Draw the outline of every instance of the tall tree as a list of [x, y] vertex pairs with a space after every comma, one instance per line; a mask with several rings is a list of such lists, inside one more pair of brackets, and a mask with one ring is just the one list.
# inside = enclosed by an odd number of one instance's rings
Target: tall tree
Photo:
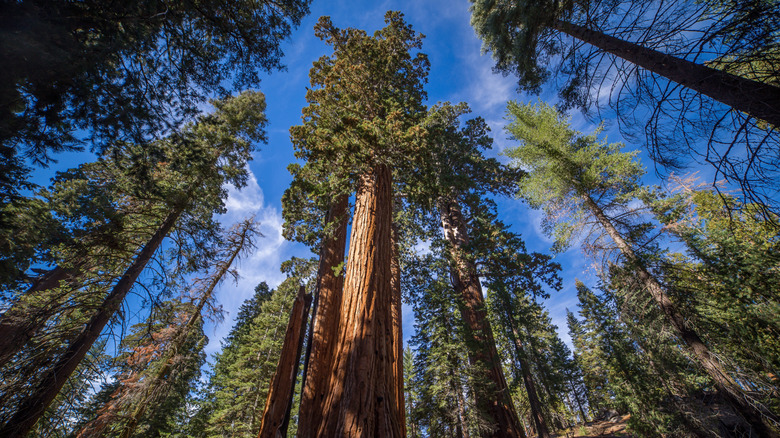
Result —
[[51, 159], [48, 153], [82, 146], [82, 136], [89, 137], [96, 148], [101, 149], [118, 139], [138, 143], [161, 138], [195, 115], [208, 96], [224, 97], [230, 84], [234, 90], [257, 86], [260, 73], [281, 68], [281, 43], [309, 11], [309, 0], [261, 1], [243, 1], [224, 4], [216, 1], [161, 3], [137, 1], [114, 3], [91, 1], [76, 4], [58, 0], [29, 0], [3, 4], [0, 8], [2, 39], [6, 42], [0, 50], [0, 64], [9, 66], [0, 73], [0, 98], [4, 103], [0, 116], [0, 167], [11, 170], [0, 179], [0, 201], [5, 203], [8, 195], [14, 196], [18, 182], [25, 178], [22, 154], [43, 164]]
[[[246, 254], [253, 246], [253, 237], [258, 233], [254, 221], [249, 219], [233, 227], [223, 238], [223, 246], [219, 251], [222, 256], [214, 261], [207, 277], [194, 280], [191, 288], [186, 293], [193, 301], [182, 307], [177, 318], [178, 326], [169, 328], [168, 339], [164, 342], [158, 342], [161, 346], [155, 366], [139, 370], [143, 377], [131, 376], [133, 381], [142, 381], [142, 384], [124, 385], [116, 389], [112, 400], [122, 408], [123, 414], [114, 413], [114, 419], [96, 421], [96, 427], [86, 426], [80, 436], [100, 436], [104, 427], [110, 427], [118, 432], [118, 436], [124, 438], [132, 436], [137, 428], [148, 415], [145, 413], [154, 411], [153, 407], [167, 399], [166, 389], [171, 390], [164, 382], [181, 373], [181, 369], [188, 366], [187, 360], [196, 360], [193, 353], [185, 354], [185, 343], [193, 344], [205, 347], [201, 334], [205, 306], [213, 300], [213, 295], [217, 287], [231, 271], [232, 264], [242, 253]], [[232, 270], [232, 276], [238, 275]]]
[[[318, 435], [363, 436], [367, 435], [398, 436], [403, 435], [402, 406], [397, 406], [398, 380], [393, 361], [400, 361], [393, 344], [392, 229], [392, 177], [390, 165], [407, 162], [422, 131], [417, 125], [422, 116], [423, 85], [428, 67], [426, 55], [409, 53], [421, 47], [421, 37], [404, 22], [401, 13], [388, 12], [385, 19], [387, 26], [371, 36], [360, 30], [336, 28], [327, 17], [322, 17], [315, 28], [316, 34], [334, 48], [334, 55], [319, 58], [309, 75], [314, 88], [307, 92], [308, 107], [304, 108], [304, 124], [290, 130], [303, 158], [311, 162], [329, 163], [342, 182], [356, 185], [356, 198], [342, 301], [338, 316], [338, 327], [331, 364], [313, 367], [310, 359], [307, 379], [321, 380], [314, 370], [319, 369], [328, 374], [327, 393], [307, 430]], [[342, 186], [328, 193], [335, 194], [347, 192]], [[310, 416], [310, 412], [301, 412], [302, 419]]]
[[465, 104], [455, 105], [444, 103], [430, 109], [426, 125], [428, 132], [428, 145], [425, 152], [427, 158], [421, 169], [407, 182], [410, 199], [424, 210], [437, 215], [447, 246], [446, 256], [450, 263], [450, 275], [453, 286], [461, 298], [460, 312], [465, 323], [470, 351], [469, 360], [472, 366], [485, 372], [485, 380], [491, 389], [483, 393], [476, 391], [477, 403], [492, 419], [494, 433], [522, 436], [523, 432], [511, 399], [496, 348], [491, 325], [488, 320], [475, 260], [471, 255], [471, 239], [467, 216], [463, 212], [464, 204], [468, 198], [479, 199], [486, 191], [504, 192], [510, 172], [500, 166], [496, 160], [486, 159], [481, 152], [491, 144], [486, 123], [480, 118], [468, 120], [461, 127], [459, 118], [470, 111]]
[[205, 390], [205, 400], [199, 404], [205, 418], [204, 430], [192, 431], [205, 438], [231, 436], [249, 438], [256, 437], [260, 431], [261, 420], [268, 394], [269, 385], [277, 367], [286, 328], [289, 322], [293, 302], [302, 284], [310, 291], [312, 287], [312, 277], [317, 264], [312, 260], [294, 258], [282, 265], [288, 276], [278, 287], [272, 290], [263, 282], [257, 287], [254, 296], [243, 304], [233, 328], [223, 344], [222, 350], [216, 357], [212, 375]]
[[[754, 1], [741, 2], [709, 1], [694, 3], [679, 1], [632, 2], [628, 1], [594, 1], [538, 2], [506, 0], [472, 0], [472, 24], [496, 59], [497, 70], [518, 74], [523, 89], [537, 90], [553, 70], [566, 106], [611, 106], [619, 118], [621, 129], [631, 137], [646, 136], [648, 149], [655, 162], [668, 168], [686, 166], [692, 161], [709, 163], [716, 169], [715, 180], [724, 177], [742, 189], [746, 198], [761, 202], [765, 209], [777, 210], [778, 168], [771, 157], [777, 152], [780, 105], [780, 86], [763, 78], [777, 76], [777, 29], [780, 24], [780, 15], [774, 2]], [[751, 75], [750, 70], [765, 72]]]
[[547, 216], [548, 231], [553, 234], [559, 247], [567, 247], [573, 232], [581, 231], [584, 222], [590, 220], [613, 241], [626, 264], [664, 314], [668, 325], [680, 339], [691, 355], [713, 381], [718, 390], [758, 433], [768, 436], [778, 436], [772, 425], [773, 414], [763, 407], [754, 405], [721, 362], [715, 356], [696, 329], [688, 324], [680, 306], [670, 299], [677, 292], [667, 293], [668, 289], [650, 269], [646, 261], [631, 240], [640, 227], [627, 222], [625, 215], [614, 215], [625, 211], [629, 202], [640, 193], [639, 179], [643, 173], [641, 165], [634, 160], [634, 153], [620, 153], [621, 145], [597, 141], [596, 136], [583, 136], [571, 129], [565, 119], [551, 107], [544, 105], [520, 105], [510, 101], [509, 110], [511, 122], [507, 129], [522, 145], [507, 152], [516, 165], [529, 169], [528, 175], [520, 181], [518, 195], [527, 200], [532, 207], [543, 208]]
[[129, 172], [138, 172], [147, 185], [128, 187], [135, 196], [147, 196], [158, 199], [158, 208], [161, 214], [155, 230], [147, 239], [123, 274], [103, 298], [102, 303], [88, 319], [77, 335], [68, 341], [68, 346], [51, 367], [43, 372], [39, 382], [18, 404], [17, 412], [1, 429], [7, 436], [23, 436], [29, 431], [117, 311], [138, 277], [182, 214], [211, 217], [214, 212], [222, 211], [225, 193], [224, 184], [230, 182], [239, 187], [245, 184], [246, 176], [245, 166], [256, 141], [264, 140], [264, 96], [260, 93], [248, 92], [236, 97], [214, 102], [217, 110], [213, 115], [205, 116], [198, 123], [188, 126], [180, 135], [151, 145], [128, 147], [130, 154], [124, 157], [128, 161], [152, 155], [156, 160], [156, 166], [129, 168]]

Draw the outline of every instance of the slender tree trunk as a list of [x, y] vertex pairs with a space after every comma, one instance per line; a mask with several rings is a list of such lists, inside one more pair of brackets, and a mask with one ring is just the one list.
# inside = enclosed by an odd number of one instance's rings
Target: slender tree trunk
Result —
[[406, 437], [406, 422], [404, 404], [404, 383], [403, 360], [403, 341], [402, 318], [401, 285], [401, 272], [399, 259], [398, 234], [398, 227], [393, 223], [392, 228], [391, 240], [392, 248], [391, 271], [391, 281], [392, 299], [391, 306], [393, 333], [393, 348], [394, 352], [393, 365], [393, 370], [395, 381], [395, 403], [399, 410], [401, 427], [402, 427], [402, 436]]
[[402, 436], [403, 427], [400, 422], [402, 406], [396, 406], [396, 381], [393, 370], [394, 349], [393, 344], [391, 258], [392, 189], [391, 174], [386, 165], [379, 164], [371, 172], [360, 177], [356, 198], [356, 204], [349, 245], [349, 252], [334, 360], [330, 372], [330, 389], [323, 402], [321, 411], [322, 419], [317, 428], [317, 436], [362, 437], [381, 437], [394, 438]]
[[91, 318], [77, 338], [75, 338], [53, 367], [45, 371], [42, 379], [36, 387], [19, 405], [15, 414], [0, 430], [0, 436], [7, 438], [23, 438], [27, 435], [57, 395], [67, 380], [90, 349], [114, 314], [120, 307], [124, 299], [145, 267], [164, 239], [173, 227], [181, 212], [178, 210], [169, 214], [164, 220], [104, 300], [102, 305]]
[[146, 386], [144, 392], [138, 400], [136, 408], [131, 415], [119, 438], [131, 438], [138, 424], [143, 417], [147, 408], [153, 401], [151, 396], [155, 389], [163, 385], [173, 366], [172, 360], [185, 344], [195, 327], [202, 319], [202, 312], [205, 305], [211, 298], [217, 286], [228, 271], [239, 254], [246, 246], [249, 228], [248, 224], [241, 235], [241, 239], [233, 249], [229, 258], [211, 278], [206, 287], [201, 293], [198, 303], [185, 324], [178, 328], [162, 359], [163, 364], [150, 382]]
[[712, 379], [716, 387], [726, 400], [754, 429], [759, 436], [776, 438], [780, 436], [772, 427], [770, 421], [777, 421], [776, 417], [770, 412], [763, 410], [748, 402], [744, 393], [709, 349], [695, 330], [686, 325], [685, 319], [665, 292], [663, 287], [656, 278], [651, 275], [642, 262], [602, 210], [588, 195], [584, 200], [587, 207], [616, 244], [641, 284], [645, 287], [659, 306], [677, 335], [687, 347], [692, 356]]
[[586, 414], [585, 414], [579, 394], [577, 393], [577, 389], [571, 377], [572, 376], [567, 376], [567, 379], [571, 388], [576, 403], [582, 419], [583, 424], [588, 421]]
[[336, 226], [332, 235], [325, 238], [322, 244], [313, 309], [312, 324], [309, 329], [309, 341], [305, 360], [297, 437], [311, 438], [316, 436], [317, 425], [321, 417], [321, 404], [329, 392], [329, 372], [333, 360], [335, 341], [338, 335], [338, 327], [344, 282], [344, 274], [333, 270], [344, 263], [348, 217], [348, 195], [340, 195], [331, 206], [325, 223], [335, 222]]
[[726, 72], [669, 55], [632, 43], [566, 21], [558, 20], [553, 23], [552, 28], [562, 32], [668, 79], [758, 119], [763, 120], [780, 129], [780, 88], [734, 75]]
[[301, 286], [293, 305], [290, 318], [276, 371], [272, 379], [262, 418], [261, 427], [257, 438], [275, 438], [279, 436], [286, 436], [286, 429], [294, 392], [299, 360], [305, 337], [306, 322], [311, 301], [311, 296], [305, 294], [305, 288]]
[[[531, 416], [534, 422], [537, 433], [539, 438], [549, 438], [550, 434], [542, 411], [542, 407], [540, 402], [533, 377], [530, 371], [530, 367], [521, 341], [518, 334], [517, 330], [513, 325], [512, 329], [513, 341], [529, 402], [531, 411]], [[513, 320], [509, 319], [510, 323]]]
[[[495, 393], [486, 399], [477, 399], [477, 404], [490, 415], [495, 427], [494, 432], [486, 436], [525, 437], [524, 433], [513, 404], [498, 356], [491, 327], [487, 317], [482, 292], [475, 265], [466, 257], [465, 248], [469, 243], [466, 223], [459, 206], [454, 197], [449, 199], [443, 198], [439, 200], [440, 215], [445, 237], [450, 247], [451, 266], [450, 271], [453, 288], [462, 296], [461, 313], [467, 327], [471, 345], [469, 359], [471, 365], [486, 369], [487, 377], [494, 387]], [[475, 391], [476, 397], [479, 397], [479, 391]]]

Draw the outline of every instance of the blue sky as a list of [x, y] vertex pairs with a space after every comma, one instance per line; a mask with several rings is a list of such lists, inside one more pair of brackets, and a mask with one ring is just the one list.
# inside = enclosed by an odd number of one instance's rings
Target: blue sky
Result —
[[[285, 278], [279, 271], [280, 264], [292, 256], [309, 257], [313, 255], [302, 245], [284, 240], [281, 235], [281, 196], [291, 180], [286, 168], [294, 159], [288, 128], [301, 122], [301, 110], [306, 104], [304, 96], [309, 83], [308, 74], [313, 61], [331, 50], [315, 36], [312, 28], [321, 15], [330, 15], [335, 26], [361, 28], [371, 32], [384, 26], [383, 18], [386, 10], [400, 10], [416, 31], [426, 35], [422, 51], [428, 54], [431, 68], [426, 88], [429, 106], [440, 101], [467, 102], [473, 110], [471, 115], [484, 117], [491, 127], [495, 143], [491, 155], [497, 156], [500, 151], [513, 143], [503, 129], [507, 100], [534, 101], [543, 98], [554, 104], [555, 89], [544, 89], [540, 97], [517, 94], [515, 78], [492, 73], [493, 62], [489, 55], [481, 55], [481, 44], [470, 25], [469, 4], [467, 0], [440, 0], [334, 1], [314, 0], [310, 14], [284, 45], [286, 71], [274, 72], [263, 79], [260, 89], [266, 94], [269, 142], [256, 152], [250, 166], [251, 176], [249, 185], [240, 191], [231, 190], [227, 203], [228, 211], [221, 219], [227, 226], [254, 213], [261, 224], [261, 230], [265, 237], [257, 240], [257, 250], [238, 264], [241, 280], [236, 283], [225, 282], [217, 294], [219, 302], [227, 312], [223, 324], [206, 326], [210, 342], [207, 348], [209, 354], [219, 351], [221, 339], [229, 332], [241, 303], [252, 295], [255, 285], [264, 280], [273, 288]], [[552, 294], [545, 304], [563, 339], [569, 343], [565, 320], [565, 308], [576, 308], [575, 277], [594, 285], [595, 273], [577, 246], [554, 259], [562, 265], [563, 290]], [[525, 239], [528, 250], [548, 253], [551, 241], [542, 234], [539, 226], [541, 214], [512, 199], [500, 199], [499, 205], [500, 218]], [[93, 159], [92, 153], [61, 154], [58, 165], [35, 171], [34, 181], [44, 186], [55, 171]], [[587, 133], [595, 128], [580, 115], [573, 114], [573, 127]], [[404, 336], [407, 340], [413, 332], [412, 312], [406, 305], [404, 320]], [[620, 141], [619, 135], [608, 130], [610, 141]]]
[[[312, 62], [323, 55], [331, 53], [330, 48], [314, 36], [313, 27], [320, 16], [329, 14], [336, 26], [361, 28], [371, 32], [384, 26], [383, 17], [387, 10], [400, 10], [416, 31], [426, 35], [422, 51], [429, 55], [431, 68], [426, 88], [429, 106], [439, 101], [466, 102], [472, 107], [472, 116], [481, 116], [489, 122], [495, 142], [492, 155], [513, 144], [503, 130], [506, 102], [512, 99], [536, 101], [540, 97], [521, 95], [516, 92], [515, 79], [492, 73], [493, 62], [489, 55], [481, 55], [481, 43], [471, 27], [468, 1], [445, 1], [439, 0], [411, 1], [397, 0], [380, 2], [364, 1], [314, 1], [310, 14], [284, 47], [287, 72], [276, 72], [264, 78], [260, 88], [266, 95], [269, 121], [269, 143], [258, 152], [250, 166], [253, 178], [249, 186], [240, 192], [232, 191], [224, 221], [232, 222], [255, 212], [261, 223], [265, 238], [258, 241], [258, 252], [241, 262], [240, 271], [242, 278], [237, 285], [225, 284], [219, 293], [219, 300], [228, 312], [225, 323], [210, 330], [209, 352], [218, 351], [218, 340], [228, 333], [239, 304], [249, 297], [258, 281], [266, 281], [273, 287], [284, 279], [278, 268], [281, 262], [292, 256], [307, 257], [313, 255], [302, 245], [285, 241], [281, 236], [281, 196], [291, 179], [285, 167], [294, 160], [288, 128], [301, 122], [301, 110], [306, 104], [304, 97]], [[593, 279], [579, 249], [575, 248], [555, 258], [563, 266], [564, 290], [552, 294], [546, 305], [564, 340], [568, 341], [565, 324], [565, 308], [575, 308], [574, 278]], [[499, 200], [501, 218], [523, 236], [530, 251], [549, 252], [550, 242], [539, 230], [541, 214], [527, 208], [518, 200]], [[404, 337], [408, 340], [413, 330], [412, 314], [407, 305], [404, 314]], [[580, 116], [574, 119], [577, 129], [588, 130], [589, 126]], [[554, 90], [546, 90], [541, 97], [556, 95]]]

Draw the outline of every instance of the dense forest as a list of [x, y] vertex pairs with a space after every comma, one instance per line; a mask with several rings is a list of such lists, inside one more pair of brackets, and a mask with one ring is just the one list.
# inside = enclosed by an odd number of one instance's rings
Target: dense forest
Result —
[[0, 388], [0, 438], [365, 437], [780, 437], [780, 3], [774, 0], [622, 0], [566, 1], [492, 0], [362, 3], [297, 0], [102, 1], [20, 0], [0, 3]]

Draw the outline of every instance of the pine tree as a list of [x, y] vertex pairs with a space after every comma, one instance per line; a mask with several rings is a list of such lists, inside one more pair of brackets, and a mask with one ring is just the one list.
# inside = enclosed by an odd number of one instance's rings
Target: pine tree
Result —
[[641, 192], [638, 181], [643, 173], [641, 166], [632, 157], [636, 154], [619, 152], [621, 145], [598, 142], [595, 136], [583, 136], [570, 129], [566, 121], [553, 109], [546, 105], [524, 106], [512, 102], [509, 106], [511, 121], [508, 129], [523, 145], [507, 152], [517, 165], [531, 169], [526, 177], [520, 181], [518, 194], [535, 207], [545, 209], [548, 232], [555, 235], [557, 246], [562, 247], [568, 245], [573, 232], [581, 230], [583, 221], [591, 220], [614, 242], [626, 265], [630, 269], [664, 314], [669, 328], [679, 337], [691, 355], [713, 381], [719, 391], [733, 407], [759, 433], [769, 436], [776, 436], [771, 425], [774, 414], [749, 402], [745, 392], [717, 359], [696, 328], [686, 323], [686, 318], [680, 307], [669, 296], [679, 296], [675, 289], [663, 285], [649, 267], [642, 253], [637, 250], [632, 239], [642, 228], [626, 221], [625, 215], [615, 220], [613, 212], [625, 211], [628, 203]]
[[110, 164], [135, 175], [124, 188], [130, 194], [142, 199], [146, 197], [155, 200], [153, 211], [160, 212], [151, 233], [144, 238], [136, 256], [101, 301], [95, 311], [87, 317], [75, 337], [68, 339], [68, 346], [41, 375], [40, 379], [18, 403], [16, 412], [1, 429], [7, 436], [24, 436], [51, 402], [121, 305], [137, 278], [181, 216], [205, 217], [207, 223], [213, 213], [223, 210], [224, 184], [230, 181], [240, 188], [246, 181], [245, 165], [253, 148], [252, 141], [264, 140], [264, 97], [259, 93], [247, 92], [238, 97], [214, 102], [217, 109], [215, 114], [203, 117], [199, 123], [188, 126], [179, 136], [150, 145], [127, 145], [124, 155], [117, 155]]

